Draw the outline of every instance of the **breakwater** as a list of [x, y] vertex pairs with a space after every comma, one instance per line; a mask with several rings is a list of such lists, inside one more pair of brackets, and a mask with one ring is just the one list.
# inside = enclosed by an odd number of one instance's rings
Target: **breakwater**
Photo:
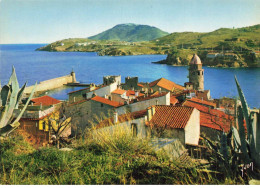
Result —
[[[55, 78], [48, 80], [43, 81], [38, 84], [37, 83], [36, 91], [36, 95], [46, 91], [58, 88], [63, 86], [64, 85], [73, 83], [77, 83], [76, 81], [76, 77], [74, 72], [71, 72], [71, 74], [60, 77]], [[32, 90], [34, 86], [33, 84], [32, 86], [26, 87], [24, 93], [27, 94], [31, 93]]]

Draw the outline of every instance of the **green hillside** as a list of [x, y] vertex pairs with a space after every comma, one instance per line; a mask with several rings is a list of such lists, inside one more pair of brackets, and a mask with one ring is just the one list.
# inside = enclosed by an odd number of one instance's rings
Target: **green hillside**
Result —
[[155, 27], [150, 26], [146, 25], [128, 24], [119, 24], [110, 29], [107, 30], [97, 35], [90, 37], [89, 38], [89, 39], [98, 40], [114, 40], [132, 42], [147, 41], [151, 40], [168, 35], [169, 33], [163, 31]]
[[[193, 53], [197, 53], [203, 61], [204, 65], [224, 67], [260, 67], [260, 56], [259, 52], [260, 46], [260, 25], [256, 25], [242, 28], [233, 29], [221, 28], [212, 32], [205, 33], [193, 32], [176, 32], [163, 37], [154, 39], [149, 41], [135, 42], [130, 42], [128, 41], [144, 40], [148, 40], [149, 37], [155, 37], [154, 31], [158, 31], [158, 29], [148, 26], [129, 24], [121, 24], [96, 36], [94, 36], [101, 40], [94, 40], [94, 37], [87, 38], [82, 38], [66, 39], [52, 43], [36, 50], [51, 51], [68, 51], [91, 52], [98, 52], [99, 55], [119, 56], [126, 55], [159, 54], [169, 54], [166, 60], [159, 62], [160, 63], [172, 65], [187, 65]], [[209, 52], [222, 54], [224, 56], [212, 59], [206, 57]], [[225, 57], [225, 53], [232, 53], [232, 57]], [[110, 38], [110, 40], [103, 40], [106, 38]], [[126, 28], [136, 28], [132, 30]]]
[[252, 50], [250, 49], [256, 49], [260, 47], [260, 24], [257, 25], [235, 29], [221, 28], [212, 32], [205, 33], [191, 32], [176, 32], [153, 41], [155, 43], [158, 45], [163, 45], [167, 44], [172, 46], [176, 46], [180, 48], [196, 48], [200, 49], [205, 48], [218, 50], [222, 50], [222, 48], [225, 50], [241, 50], [241, 48]]

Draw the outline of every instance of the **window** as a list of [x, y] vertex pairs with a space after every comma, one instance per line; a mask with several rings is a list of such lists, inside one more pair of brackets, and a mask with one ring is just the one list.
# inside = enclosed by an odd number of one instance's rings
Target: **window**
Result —
[[103, 107], [103, 103], [101, 103], [101, 107]]
[[82, 97], [86, 99], [87, 95], [85, 92], [83, 95], [82, 93]]
[[44, 120], [42, 123], [42, 130], [45, 130], [46, 126], [46, 124]]
[[132, 132], [134, 137], [138, 136], [137, 135], [137, 124], [136, 123], [132, 123], [131, 126]]
[[202, 74], [203, 76], [203, 72], [202, 70]]
[[198, 72], [198, 75], [200, 75], [200, 72]]

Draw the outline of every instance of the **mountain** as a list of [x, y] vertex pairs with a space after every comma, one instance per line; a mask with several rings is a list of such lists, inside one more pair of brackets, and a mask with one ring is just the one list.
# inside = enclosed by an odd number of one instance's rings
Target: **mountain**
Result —
[[163, 31], [155, 27], [154, 27], [147, 25], [139, 25], [130, 23], [128, 24], [121, 24], [114, 26], [114, 27], [94, 36], [89, 37], [89, 39], [98, 40], [114, 40], [132, 42], [149, 41], [161, 37], [168, 35], [169, 33]]

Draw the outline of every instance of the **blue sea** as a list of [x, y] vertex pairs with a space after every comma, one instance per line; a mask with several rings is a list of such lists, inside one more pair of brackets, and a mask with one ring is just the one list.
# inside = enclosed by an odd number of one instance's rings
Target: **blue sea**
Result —
[[[97, 53], [75, 52], [53, 52], [36, 51], [34, 50], [46, 44], [10, 44], [8, 45], [0, 45], [0, 78], [2, 85], [6, 84], [10, 76], [13, 64], [15, 67], [20, 86], [28, 80], [28, 85], [33, 85], [37, 80], [38, 82], [69, 74], [73, 68], [76, 74], [77, 81], [84, 83], [93, 83], [98, 84], [102, 83], [103, 76], [110, 75], [121, 75], [123, 83], [126, 76], [138, 76], [140, 82], [150, 82], [159, 78], [163, 77], [181, 85], [188, 81], [188, 67], [177, 67], [150, 63], [167, 58], [166, 55], [150, 55], [128, 56], [110, 57], [112, 56], [98, 56]], [[233, 75], [236, 75], [250, 107], [260, 107], [260, 88], [259, 84], [260, 80], [260, 68], [241, 68], [237, 69], [229, 68], [220, 68], [204, 67], [205, 73], [205, 89], [210, 89], [212, 98], [229, 97], [233, 97], [238, 96]], [[82, 88], [80, 87], [66, 87], [47, 93], [47, 94], [63, 101], [68, 98], [67, 93]]]

